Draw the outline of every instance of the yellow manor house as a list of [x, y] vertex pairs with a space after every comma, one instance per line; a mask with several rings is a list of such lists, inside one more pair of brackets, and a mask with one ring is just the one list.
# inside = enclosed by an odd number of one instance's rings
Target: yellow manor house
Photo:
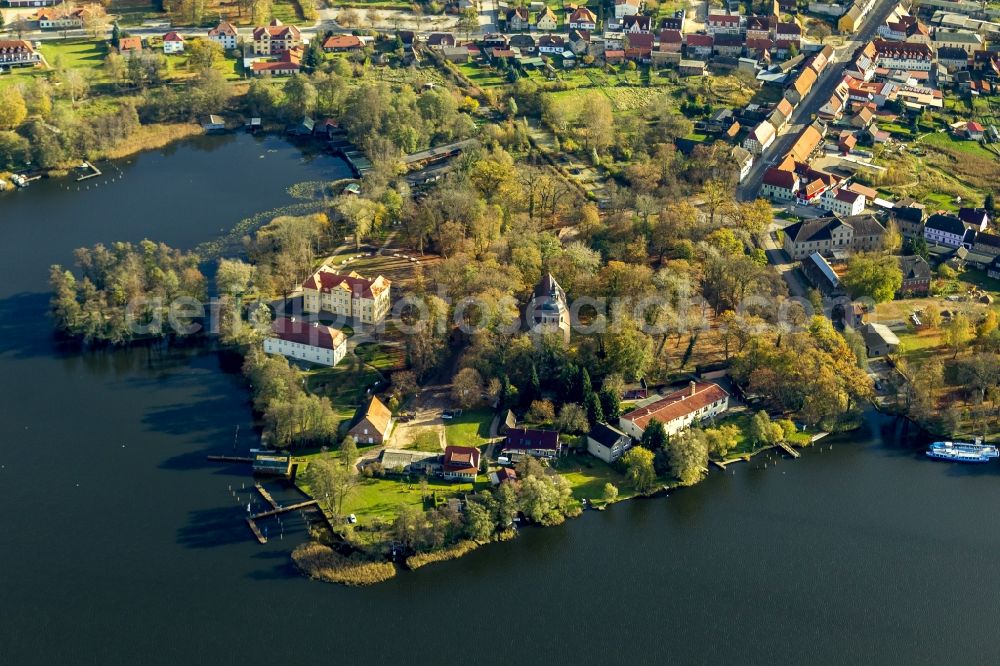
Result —
[[363, 323], [376, 324], [384, 320], [390, 306], [390, 281], [379, 275], [373, 280], [365, 279], [355, 272], [344, 275], [337, 273], [325, 265], [303, 283], [303, 312], [308, 313], [326, 312], [353, 318]]

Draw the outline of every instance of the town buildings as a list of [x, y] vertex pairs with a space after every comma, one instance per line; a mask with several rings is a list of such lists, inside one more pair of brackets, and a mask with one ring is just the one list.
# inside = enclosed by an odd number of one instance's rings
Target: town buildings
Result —
[[297, 26], [284, 24], [278, 19], [274, 19], [266, 26], [259, 26], [254, 29], [252, 35], [254, 54], [259, 56], [266, 55], [278, 55], [289, 51], [297, 47], [301, 47], [303, 43], [300, 31]]
[[872, 215], [857, 215], [848, 217], [830, 217], [801, 220], [785, 228], [784, 233], [784, 249], [794, 260], [800, 260], [815, 252], [826, 254], [838, 253], [847, 254], [864, 251], [875, 251], [883, 247], [886, 230]]
[[393, 422], [391, 411], [374, 395], [369, 401], [364, 414], [357, 424], [350, 429], [348, 433], [360, 444], [381, 444], [386, 441]]
[[606, 423], [597, 423], [587, 435], [587, 449], [589, 453], [609, 464], [616, 462], [632, 445], [632, 439], [624, 432]]
[[222, 21], [216, 27], [209, 30], [207, 34], [208, 39], [219, 43], [223, 49], [228, 50], [236, 49], [238, 45], [238, 29], [229, 22]]
[[41, 57], [33, 48], [30, 43], [24, 40], [0, 40], [0, 68], [33, 66], [41, 61]]

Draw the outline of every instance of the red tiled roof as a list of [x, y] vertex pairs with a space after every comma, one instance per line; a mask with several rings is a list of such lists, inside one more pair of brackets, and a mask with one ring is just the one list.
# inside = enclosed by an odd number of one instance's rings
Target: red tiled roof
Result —
[[326, 326], [283, 317], [276, 320], [272, 323], [272, 332], [281, 339], [306, 345], [334, 350], [344, 342], [346, 336], [339, 330]]
[[699, 382], [694, 384], [694, 391], [689, 387], [679, 390], [647, 406], [625, 414], [622, 418], [631, 422], [641, 429], [645, 429], [649, 422], [654, 418], [664, 424], [689, 415], [728, 396], [727, 392], [718, 385], [712, 382]]
[[788, 171], [772, 167], [767, 170], [763, 177], [763, 184], [790, 190], [795, 190], [797, 178], [793, 171]]
[[185, 41], [182, 35], [174, 31], [172, 31], [163, 36], [163, 42], [183, 42]]
[[469, 472], [474, 473], [478, 472], [480, 461], [480, 451], [474, 447], [452, 446], [448, 445], [445, 449], [443, 464], [444, 470], [452, 472]]
[[327, 292], [337, 289], [350, 291], [355, 297], [371, 299], [376, 297], [389, 287], [389, 281], [380, 276], [374, 280], [368, 280], [353, 272], [346, 275], [337, 274], [329, 270], [320, 270], [308, 278], [303, 284], [303, 289], [312, 289]]
[[343, 34], [341, 35], [333, 35], [323, 42], [323, 49], [343, 49], [362, 48], [362, 41], [356, 36], [352, 35]]
[[681, 44], [683, 40], [683, 35], [679, 30], [665, 29], [660, 32], [659, 39], [661, 43]]
[[688, 46], [701, 47], [710, 47], [714, 45], [714, 41], [713, 36], [694, 33], [686, 35], [686, 42]]

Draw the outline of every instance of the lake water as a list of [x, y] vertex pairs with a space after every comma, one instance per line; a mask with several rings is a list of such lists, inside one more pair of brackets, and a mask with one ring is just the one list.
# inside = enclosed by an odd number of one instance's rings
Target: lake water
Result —
[[100, 241], [154, 239], [185, 248], [215, 237], [251, 213], [294, 203], [284, 190], [294, 182], [344, 177], [345, 165], [330, 156], [306, 157], [280, 139], [239, 136], [203, 138], [123, 164], [121, 180], [77, 193], [73, 184], [40, 181], [24, 192], [0, 196], [0, 590], [0, 663], [269, 663], [291, 660], [356, 663], [524, 663], [805, 662], [982, 663], [995, 651], [998, 590], [1000, 478], [995, 465], [971, 468], [927, 461], [917, 437], [892, 420], [871, 414], [863, 431], [825, 441], [798, 460], [758, 459], [666, 498], [628, 502], [551, 529], [527, 529], [513, 542], [491, 545], [455, 562], [430, 566], [371, 589], [351, 589], [311, 582], [296, 575], [287, 556], [303, 532], [292, 517], [265, 547], [255, 543], [241, 519], [245, 509], [231, 493], [247, 481], [242, 469], [205, 463], [206, 453], [232, 453], [236, 426], [245, 449], [253, 420], [242, 379], [224, 356], [194, 348], [82, 352], [55, 344], [46, 315], [48, 265], [71, 262], [72, 249]]

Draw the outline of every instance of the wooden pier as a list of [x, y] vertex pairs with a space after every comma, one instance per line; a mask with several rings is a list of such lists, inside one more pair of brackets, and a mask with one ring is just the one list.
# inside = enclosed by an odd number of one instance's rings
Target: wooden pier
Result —
[[250, 519], [255, 520], [266, 518], [305, 508], [317, 506], [318, 504], [317, 500], [313, 499], [300, 502], [287, 506], [279, 507], [250, 516]]
[[260, 483], [256, 483], [254, 487], [266, 502], [270, 505], [272, 509], [278, 509], [279, 507], [276, 502], [270, 494]]
[[98, 168], [88, 161], [83, 162], [83, 167], [84, 167], [90, 170], [90, 172], [81, 176], [77, 178], [77, 182], [83, 181], [91, 178], [101, 176], [102, 172]]
[[250, 457], [219, 455], [208, 455], [206, 460], [213, 462], [239, 463], [252, 464], [254, 459]]
[[258, 541], [262, 545], [267, 543], [267, 539], [260, 530], [255, 521], [251, 517], [247, 517], [246, 521], [251, 530]]
[[799, 458], [801, 454], [785, 442], [779, 442], [775, 445], [794, 458]]
[[711, 463], [718, 467], [719, 469], [723, 470], [727, 469], [726, 468], [727, 463], [723, 461], [712, 460]]

